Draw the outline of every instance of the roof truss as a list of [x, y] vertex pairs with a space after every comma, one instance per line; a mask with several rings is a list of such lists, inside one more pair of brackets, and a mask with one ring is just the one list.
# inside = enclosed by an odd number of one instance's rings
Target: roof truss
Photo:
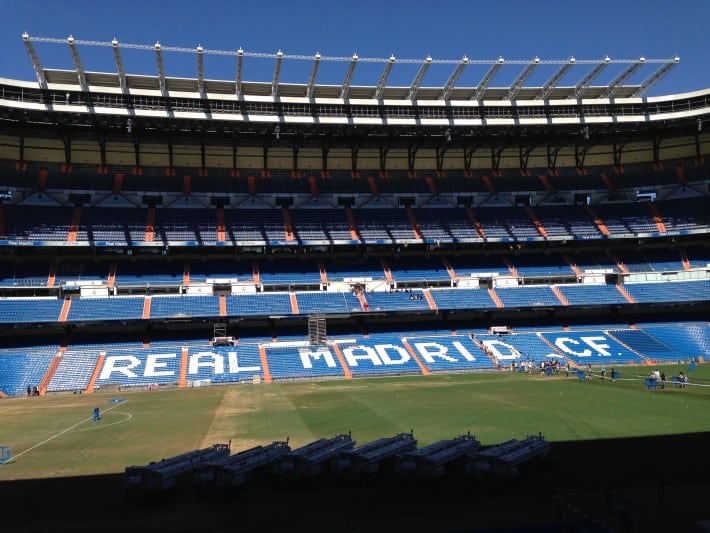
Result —
[[[512, 60], [507, 62], [501, 57], [496, 60], [471, 60], [466, 57], [458, 60], [434, 59], [429, 56], [424, 60], [385, 58], [359, 58], [356, 53], [349, 57], [315, 55], [311, 56], [286, 54], [279, 50], [276, 54], [228, 50], [209, 50], [201, 47], [185, 48], [160, 45], [121, 44], [115, 39], [109, 42], [79, 40], [72, 37], [65, 39], [33, 37], [24, 32], [22, 37], [39, 85], [46, 89], [49, 78], [67, 84], [69, 72], [76, 77], [81, 90], [88, 90], [88, 83], [96, 84], [95, 73], [85, 73], [78, 50], [80, 46], [103, 46], [112, 48], [117, 74], [116, 84], [126, 91], [130, 90], [135, 76], [127, 76], [121, 56], [121, 49], [149, 50], [154, 53], [157, 66], [156, 88], [166, 95], [169, 86], [163, 59], [163, 52], [196, 54], [197, 74], [193, 83], [198, 92], [205, 92], [204, 60], [208, 54], [236, 57], [236, 70], [234, 94], [242, 98], [245, 89], [263, 95], [268, 84], [266, 80], [245, 83], [243, 79], [244, 58], [271, 58], [275, 60], [274, 72], [270, 86], [272, 96], [276, 97], [285, 90], [290, 97], [298, 90], [309, 98], [321, 96], [329, 98], [335, 97], [333, 86], [316, 84], [316, 77], [323, 61], [348, 63], [344, 78], [337, 93], [341, 99], [351, 98], [351, 86], [357, 62], [383, 63], [384, 67], [378, 81], [356, 88], [357, 98], [373, 97], [377, 99], [389, 98], [439, 100], [447, 101], [453, 97], [476, 100], [487, 99], [545, 99], [551, 96], [555, 98], [607, 98], [621, 95], [625, 97], [642, 95], [678, 64], [680, 58], [662, 59], [611, 60], [608, 56], [600, 61], [567, 59], [562, 61], [535, 58], [531, 61]], [[74, 62], [74, 70], [45, 70], [33, 44], [39, 42], [69, 45]], [[310, 75], [306, 82], [297, 87], [279, 85], [282, 63], [286, 61], [305, 60], [311, 62]], [[395, 63], [418, 64], [419, 68], [409, 87], [387, 87]], [[423, 86], [424, 78], [434, 63], [452, 65], [453, 70], [442, 88]], [[503, 65], [520, 65], [522, 70], [508, 88], [488, 88]], [[541, 88], [525, 87], [526, 81], [537, 66], [543, 64], [560, 66]], [[476, 87], [459, 87], [458, 83], [466, 67], [471, 64], [488, 66], [487, 71]], [[567, 74], [573, 65], [593, 65], [592, 69], [568, 91], [558, 89], [559, 83]], [[592, 83], [610, 63], [622, 64], [627, 67], [608, 85], [590, 87]], [[627, 85], [629, 79], [643, 64], [658, 63], [658, 69], [639, 85]], [[140, 76], [140, 88], [146, 88], [147, 77]], [[219, 85], [229, 82], [215, 80]], [[178, 86], [187, 87], [183, 80]], [[98, 84], [106, 84], [105, 77]]]

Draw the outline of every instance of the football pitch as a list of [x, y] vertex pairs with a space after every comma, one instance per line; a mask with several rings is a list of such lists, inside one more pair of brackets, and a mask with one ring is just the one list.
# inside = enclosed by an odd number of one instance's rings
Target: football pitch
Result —
[[[122, 473], [126, 466], [143, 464], [216, 443], [231, 443], [232, 453], [277, 440], [288, 440], [292, 450], [320, 438], [350, 432], [357, 446], [382, 437], [412, 431], [419, 447], [470, 432], [485, 446], [540, 433], [550, 442], [693, 433], [710, 431], [710, 365], [698, 365], [685, 389], [672, 386], [669, 377], [687, 369], [687, 365], [661, 365], [669, 380], [664, 390], [648, 390], [643, 380], [655, 367], [618, 367], [619, 379], [579, 380], [575, 373], [550, 376], [512, 372], [459, 374], [218, 386], [150, 391], [96, 392], [92, 394], [59, 394], [43, 396], [0, 399], [0, 445], [11, 447], [12, 459], [0, 467], [0, 480], [18, 480]], [[100, 420], [92, 421], [93, 408], [100, 407]]]

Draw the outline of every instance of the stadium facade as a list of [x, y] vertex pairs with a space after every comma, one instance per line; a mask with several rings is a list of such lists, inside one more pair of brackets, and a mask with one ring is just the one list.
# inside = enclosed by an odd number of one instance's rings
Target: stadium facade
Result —
[[[527, 360], [568, 359], [573, 363], [618, 364], [699, 359], [708, 355], [710, 292], [709, 135], [710, 89], [675, 95], [647, 96], [653, 85], [676, 66], [680, 59], [493, 61], [302, 56], [136, 45], [24, 37], [36, 81], [0, 79], [0, 336], [13, 346], [0, 352], [3, 394], [18, 394], [35, 382], [41, 393], [109, 386], [187, 385], [205, 383], [494, 369]], [[45, 69], [35, 46], [40, 42], [68, 46], [75, 67], [69, 70]], [[128, 50], [154, 54], [157, 76], [126, 73], [123, 56]], [[104, 73], [84, 70], [79, 47], [104, 47], [113, 60]], [[169, 52], [195, 58], [195, 77], [169, 77], [163, 56]], [[206, 79], [205, 56], [234, 59], [234, 80]], [[257, 82], [244, 80], [245, 67], [255, 60], [274, 62], [272, 79]], [[340, 84], [319, 83], [319, 73], [325, 64], [344, 67]], [[414, 69], [411, 84], [396, 86], [387, 82], [400, 64]], [[283, 83], [282, 70], [291, 64], [304, 66], [302, 83]], [[356, 85], [352, 82], [362, 66], [379, 69], [370, 84]], [[444, 84], [427, 86], [427, 74], [434, 68], [450, 69]], [[504, 87], [494, 85], [501, 68], [516, 68], [515, 80]], [[534, 72], [545, 67], [552, 72], [539, 87], [526, 83]], [[619, 71], [608, 84], [594, 84], [606, 68]], [[466, 82], [471, 69], [482, 71], [477, 82]], [[650, 70], [640, 83], [629, 81]]]

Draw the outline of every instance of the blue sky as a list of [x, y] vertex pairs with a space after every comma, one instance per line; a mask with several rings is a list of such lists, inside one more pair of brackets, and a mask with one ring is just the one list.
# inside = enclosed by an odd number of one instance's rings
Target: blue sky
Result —
[[[432, 0], [360, 0], [356, 2], [305, 0], [200, 0], [90, 0], [55, 1], [41, 0], [2, 0], [3, 16], [0, 22], [0, 77], [34, 80], [33, 70], [20, 35], [26, 31], [32, 36], [64, 38], [72, 34], [76, 39], [108, 42], [117, 37], [120, 42], [193, 48], [200, 45], [207, 49], [275, 53], [280, 49], [286, 54], [336, 56], [370, 58], [424, 59], [428, 55], [437, 60], [476, 59], [528, 60], [538, 55], [542, 60], [599, 59], [608, 54], [612, 59], [663, 58], [681, 57], [680, 64], [650, 91], [649, 95], [672, 94], [710, 88], [710, 70], [707, 35], [710, 12], [709, 0], [682, 0], [674, 2], [655, 0], [597, 0], [589, 3], [572, 0], [461, 0], [436, 2]], [[74, 68], [66, 45], [39, 43], [35, 46], [45, 68]], [[79, 47], [86, 70], [116, 71], [110, 48]], [[156, 74], [155, 57], [152, 52], [124, 50], [123, 57], [128, 73]], [[167, 76], [196, 77], [196, 62], [192, 54], [165, 53]], [[205, 76], [214, 79], [234, 79], [234, 58], [209, 54], [205, 60]], [[249, 81], [270, 81], [274, 67], [273, 59], [247, 58], [243, 79]], [[311, 70], [309, 61], [286, 61], [281, 74], [282, 82], [305, 83]], [[360, 62], [353, 79], [353, 85], [375, 85], [384, 65]], [[317, 82], [341, 84], [347, 67], [347, 62], [323, 62]], [[396, 64], [388, 84], [408, 86], [416, 73], [417, 64]], [[442, 86], [454, 66], [436, 64], [427, 73], [423, 86]], [[467, 66], [459, 86], [475, 86], [486, 71], [486, 66]], [[506, 65], [491, 86], [508, 86], [523, 67]], [[552, 65], [539, 66], [526, 85], [541, 85], [557, 68]], [[576, 65], [560, 85], [573, 85], [587, 70]], [[606, 84], [624, 67], [613, 65], [596, 80]], [[630, 82], [641, 82], [656, 68], [646, 64]]]

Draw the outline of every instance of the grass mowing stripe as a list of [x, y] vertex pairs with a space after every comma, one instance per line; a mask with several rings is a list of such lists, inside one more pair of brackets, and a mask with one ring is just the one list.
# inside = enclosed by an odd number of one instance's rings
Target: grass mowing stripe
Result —
[[[349, 430], [358, 445], [413, 428], [419, 447], [469, 431], [486, 445], [541, 432], [551, 441], [690, 433], [710, 430], [710, 387], [645, 389], [642, 378], [614, 381], [597, 379], [581, 382], [576, 377], [544, 376], [503, 372], [300, 382], [284, 382], [126, 393], [133, 417], [127, 423], [114, 425], [104, 431], [70, 432], [39, 447], [15, 465], [0, 466], [0, 479], [19, 479], [120, 472], [127, 466], [149, 462], [214, 443], [213, 439], [232, 438], [235, 451], [289, 437], [293, 447]], [[0, 443], [22, 450], [71, 425], [82, 415], [111, 398], [106, 391], [89, 395], [55, 395], [2, 402], [0, 413]], [[690, 374], [691, 383], [710, 384], [710, 365], [698, 365], [697, 371]], [[648, 367], [621, 368], [623, 379], [650, 372]], [[669, 377], [686, 368], [681, 365], [659, 366]]]

